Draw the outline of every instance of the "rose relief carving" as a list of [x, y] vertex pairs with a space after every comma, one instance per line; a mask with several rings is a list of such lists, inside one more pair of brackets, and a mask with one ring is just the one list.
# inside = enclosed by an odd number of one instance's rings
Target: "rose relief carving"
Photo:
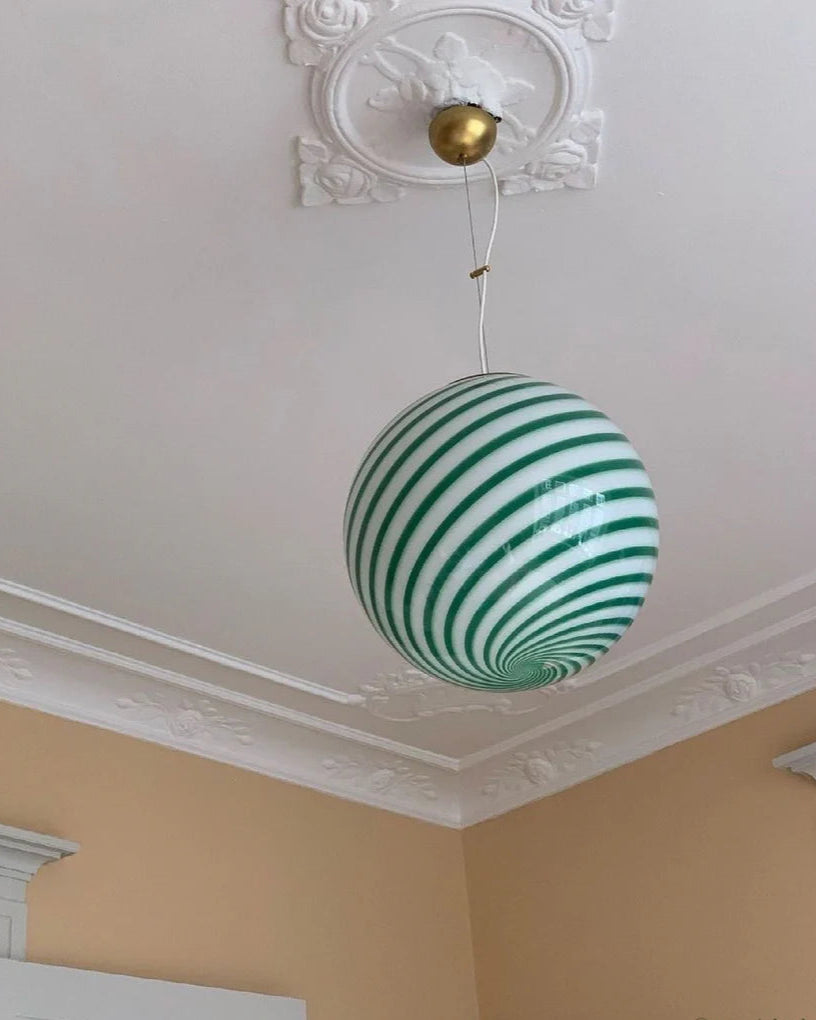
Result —
[[356, 757], [338, 756], [324, 759], [322, 764], [324, 769], [342, 783], [358, 791], [382, 795], [388, 794], [399, 798], [435, 800], [439, 797], [437, 788], [430, 777], [417, 771], [401, 759], [361, 755]]
[[31, 680], [33, 675], [28, 663], [17, 655], [13, 649], [0, 649], [0, 687], [11, 689], [24, 685]]
[[329, 59], [335, 51], [363, 28], [368, 21], [371, 13], [370, 5], [364, 0], [286, 0], [284, 11], [284, 29], [289, 40], [288, 55], [292, 63], [305, 66], [317, 66]]
[[537, 749], [515, 753], [503, 765], [492, 772], [481, 791], [483, 796], [497, 796], [503, 793], [516, 793], [538, 787], [545, 788], [554, 784], [560, 776], [573, 773], [583, 764], [592, 764], [595, 760], [601, 743], [588, 740], [580, 740], [569, 744], [561, 743], [545, 749]]
[[300, 139], [298, 143], [298, 153], [300, 160], [299, 174], [303, 206], [313, 206], [333, 203], [352, 205], [374, 201], [387, 202], [398, 200], [405, 190], [394, 184], [380, 181], [376, 176], [356, 165], [348, 159], [333, 153], [322, 142]]
[[173, 695], [159, 696], [139, 693], [129, 697], [119, 698], [116, 702], [117, 707], [131, 716], [145, 722], [158, 722], [175, 738], [191, 742], [213, 740], [244, 745], [252, 744], [253, 740], [248, 726], [236, 719], [225, 716], [208, 699], [183, 696], [179, 698]]
[[550, 17], [562, 26], [579, 25], [584, 35], [592, 41], [607, 41], [611, 39], [614, 31], [614, 0], [533, 0], [533, 10], [545, 17]]
[[520, 715], [538, 711], [557, 687], [543, 689], [532, 694], [511, 696], [487, 692], [479, 693], [437, 680], [418, 670], [405, 669], [400, 672], [380, 675], [373, 681], [361, 685], [358, 689], [362, 697], [362, 707], [377, 717], [399, 722], [411, 722], [446, 714], [460, 715], [476, 712], [488, 712], [506, 716]]
[[509, 195], [554, 190], [564, 187], [590, 189], [596, 186], [603, 116], [601, 111], [584, 111], [572, 121], [568, 135], [554, 142], [546, 151], [541, 159], [524, 166], [520, 172], [501, 178], [501, 188], [503, 195]]
[[[505, 152], [532, 139], [536, 132], [507, 110], [535, 91], [531, 83], [522, 79], [505, 77], [496, 67], [482, 57], [470, 53], [467, 42], [458, 35], [448, 32], [438, 38], [429, 57], [391, 37], [384, 38], [362, 61], [373, 65], [391, 84], [382, 88], [367, 100], [374, 109], [387, 112], [399, 111], [408, 105], [415, 104], [431, 110], [456, 102], [482, 106], [501, 119], [512, 132], [512, 140], [504, 133], [498, 143]], [[398, 64], [388, 57], [398, 58]]]
[[284, 0], [284, 24], [290, 61], [308, 69], [314, 126], [297, 143], [301, 203], [308, 206], [394, 201], [404, 196], [406, 185], [461, 186], [461, 172], [437, 159], [428, 145], [427, 128], [436, 110], [451, 104], [474, 103], [501, 117], [494, 160], [506, 195], [541, 192], [563, 187], [591, 188], [596, 180], [602, 114], [586, 108], [591, 76], [587, 41], [610, 38], [614, 13], [612, 0], [532, 0], [524, 5], [511, 0], [476, 0], [465, 8], [437, 0], [418, 5], [389, 0]]
[[673, 710], [673, 714], [687, 720], [698, 718], [718, 712], [732, 705], [749, 703], [761, 695], [813, 674], [816, 670], [816, 653], [793, 652], [781, 657], [771, 656], [743, 665], [717, 667], [709, 677], [683, 694]]

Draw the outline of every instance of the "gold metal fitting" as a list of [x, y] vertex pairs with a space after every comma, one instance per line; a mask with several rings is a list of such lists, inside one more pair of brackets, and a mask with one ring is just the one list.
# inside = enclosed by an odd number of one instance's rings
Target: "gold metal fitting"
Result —
[[463, 105], [455, 105], [442, 110], [434, 116], [429, 128], [429, 140], [434, 152], [444, 161], [450, 164], [460, 166], [468, 166], [476, 163], [487, 157], [496, 142], [497, 132], [497, 121], [495, 117], [479, 106]]

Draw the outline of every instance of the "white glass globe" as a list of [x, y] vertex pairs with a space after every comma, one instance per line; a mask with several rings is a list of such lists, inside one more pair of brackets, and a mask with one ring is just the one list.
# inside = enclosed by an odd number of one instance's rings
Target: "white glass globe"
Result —
[[590, 665], [620, 638], [641, 607], [654, 572], [658, 548], [657, 509], [648, 475], [626, 436], [602, 413], [581, 398], [558, 387], [515, 374], [489, 374], [458, 380], [422, 398], [397, 416], [374, 441], [357, 472], [348, 499], [344, 526], [347, 565], [353, 588], [372, 624], [412, 665], [436, 677], [475, 689], [526, 690], [559, 681]]

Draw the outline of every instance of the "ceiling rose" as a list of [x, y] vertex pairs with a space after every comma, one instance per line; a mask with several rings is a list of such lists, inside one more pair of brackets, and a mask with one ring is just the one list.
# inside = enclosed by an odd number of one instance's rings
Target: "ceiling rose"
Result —
[[494, 159], [503, 194], [517, 194], [565, 187], [590, 188], [595, 185], [603, 114], [588, 103], [591, 72], [588, 42], [610, 39], [613, 26], [612, 0], [536, 0], [524, 6], [510, 0], [456, 4], [449, 0], [421, 5], [380, 0], [286, 0], [285, 23], [290, 61], [310, 69], [313, 124], [298, 140], [299, 175], [303, 205], [352, 204], [400, 199], [409, 187], [458, 185], [462, 179], [455, 168], [439, 162], [426, 144], [427, 127], [436, 110], [464, 102], [478, 105], [501, 119]]

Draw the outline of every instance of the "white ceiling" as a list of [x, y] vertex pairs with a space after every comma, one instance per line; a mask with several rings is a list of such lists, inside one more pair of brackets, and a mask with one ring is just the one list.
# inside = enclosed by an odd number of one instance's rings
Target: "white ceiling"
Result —
[[[306, 209], [297, 205], [293, 142], [307, 118], [307, 74], [287, 62], [277, 0], [10, 0], [0, 8], [0, 195], [2, 206], [0, 429], [2, 440], [1, 572], [9, 581], [345, 693], [402, 667], [365, 621], [345, 577], [339, 534], [347, 485], [369, 440], [396, 411], [429, 389], [475, 370], [474, 310], [463, 195], [457, 190], [416, 189], [396, 204]], [[494, 366], [565, 384], [603, 408], [631, 437], [652, 475], [662, 515], [662, 557], [650, 600], [609, 666], [816, 568], [816, 430], [812, 426], [813, 331], [816, 7], [799, 0], [778, 11], [763, 0], [626, 1], [613, 43], [594, 49], [594, 97], [607, 113], [598, 190], [518, 196], [504, 200], [491, 280], [490, 333]], [[528, 716], [468, 711], [401, 725], [298, 693], [293, 703], [305, 711], [445, 755], [470, 754], [531, 727]], [[284, 703], [291, 692], [249, 672], [252, 694]], [[609, 693], [603, 680], [569, 696], [584, 705]], [[560, 699], [539, 695], [537, 704], [536, 725], [549, 718]], [[47, 621], [25, 617], [54, 632], [69, 629], [70, 612]], [[488, 196], [479, 192], [476, 214], [488, 217]]]

